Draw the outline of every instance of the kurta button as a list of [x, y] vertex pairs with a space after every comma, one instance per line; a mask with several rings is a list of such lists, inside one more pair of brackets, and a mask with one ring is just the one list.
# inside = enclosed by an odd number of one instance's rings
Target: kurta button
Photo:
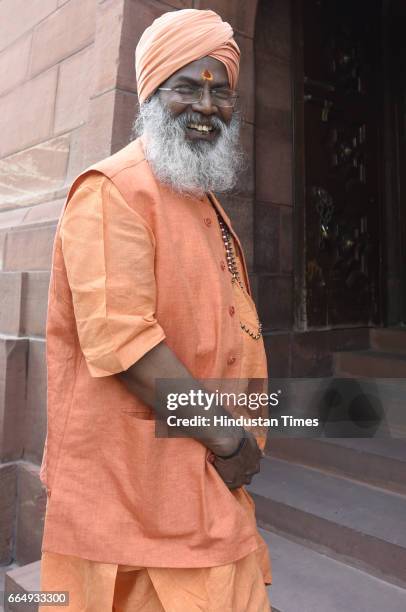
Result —
[[221, 261], [220, 264], [221, 269], [224, 271], [225, 271], [226, 267], [225, 263], [223, 262], [225, 261]]
[[208, 226], [209, 228], [209, 225], [210, 227], [212, 222], [210, 218], [205, 218], [204, 221], [207, 227]]
[[234, 356], [230, 356], [227, 361], [227, 364], [231, 366], [232, 365], [235, 363], [236, 359]]
[[235, 312], [235, 310], [234, 306], [230, 306], [229, 308], [229, 312], [230, 316], [234, 316]]

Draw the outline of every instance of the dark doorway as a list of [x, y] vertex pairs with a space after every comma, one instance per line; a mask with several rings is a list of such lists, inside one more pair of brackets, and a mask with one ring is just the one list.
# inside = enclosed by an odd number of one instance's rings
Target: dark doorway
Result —
[[385, 262], [385, 280], [386, 294], [385, 298], [386, 324], [390, 326], [406, 326], [406, 160], [406, 46], [405, 42], [406, 22], [406, 2], [402, 0], [384, 0], [382, 25], [384, 62], [384, 128], [385, 208], [385, 228], [387, 239], [387, 254]]
[[295, 58], [295, 128], [297, 244], [302, 244], [301, 261], [296, 260], [296, 320], [301, 328], [316, 328], [378, 325], [383, 322], [383, 247], [384, 243], [382, 134], [383, 108], [381, 29], [382, 11], [381, 0], [296, 0], [294, 15], [294, 40], [298, 41]]

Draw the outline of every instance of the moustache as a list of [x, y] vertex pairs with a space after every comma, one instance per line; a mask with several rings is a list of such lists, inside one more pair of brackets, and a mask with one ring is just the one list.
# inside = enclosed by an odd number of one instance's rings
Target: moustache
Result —
[[184, 129], [189, 125], [193, 123], [204, 125], [217, 130], [221, 131], [225, 128], [225, 123], [219, 118], [215, 116], [210, 118], [206, 117], [203, 117], [197, 113], [186, 113], [188, 114], [183, 114], [176, 118], [177, 123]]

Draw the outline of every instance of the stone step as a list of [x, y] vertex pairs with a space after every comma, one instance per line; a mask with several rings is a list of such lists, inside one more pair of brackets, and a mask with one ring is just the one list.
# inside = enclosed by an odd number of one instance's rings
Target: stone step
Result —
[[376, 351], [383, 351], [393, 353], [397, 352], [406, 354], [406, 329], [400, 328], [370, 328], [370, 348]]
[[[40, 561], [36, 561], [31, 563], [8, 571], [5, 577], [5, 591], [9, 592], [22, 594], [27, 592], [40, 590]], [[38, 608], [38, 604], [30, 604], [26, 602], [16, 603], [9, 603], [5, 602], [4, 608], [5, 612], [37, 612]]]
[[345, 438], [300, 439], [290, 438], [283, 439], [275, 438], [270, 441], [267, 451], [270, 456], [312, 467], [335, 474], [345, 476], [395, 492], [406, 494], [406, 440], [391, 439]]
[[248, 489], [255, 498], [259, 524], [264, 527], [279, 531], [312, 543], [320, 551], [339, 558], [347, 563], [362, 567], [367, 571], [402, 587], [406, 586], [406, 497], [338, 476], [324, 473], [313, 468], [293, 464], [284, 460], [266, 457], [263, 461], [261, 470]]
[[369, 349], [371, 350], [353, 351], [343, 351], [334, 353], [333, 357], [334, 369], [335, 376], [346, 376], [376, 378], [401, 378], [406, 379], [406, 355], [398, 352], [386, 352]]
[[278, 609], [282, 612], [370, 612], [374, 610], [389, 612], [401, 612], [406, 610], [406, 590], [382, 580], [361, 570], [334, 559], [274, 532], [261, 529], [260, 532], [268, 544], [272, 563], [273, 583], [268, 589], [273, 612]]

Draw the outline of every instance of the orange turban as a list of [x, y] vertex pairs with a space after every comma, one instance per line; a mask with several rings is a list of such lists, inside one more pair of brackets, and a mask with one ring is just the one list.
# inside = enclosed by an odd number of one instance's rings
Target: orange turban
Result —
[[220, 16], [211, 10], [184, 9], [176, 11], [167, 12], [153, 22], [143, 33], [136, 48], [136, 70], [138, 94], [140, 103], [144, 102], [156, 89], [163, 82], [182, 67], [191, 62], [206, 56], [214, 57], [225, 65], [231, 89], [235, 89], [238, 78], [240, 53], [239, 47], [233, 38], [233, 30], [227, 22], [223, 22]]

